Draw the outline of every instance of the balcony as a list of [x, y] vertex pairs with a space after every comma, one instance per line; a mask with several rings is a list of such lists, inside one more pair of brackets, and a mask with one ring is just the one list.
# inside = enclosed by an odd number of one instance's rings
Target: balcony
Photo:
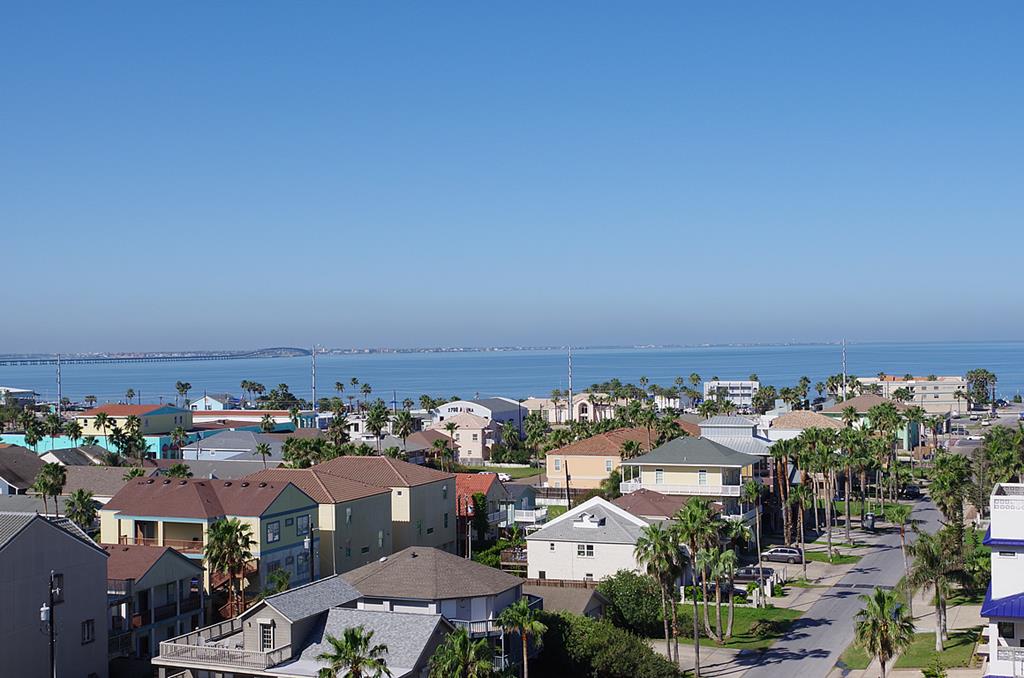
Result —
[[[479, 637], [493, 635], [499, 635], [503, 632], [501, 628], [497, 623], [497, 617], [487, 619], [473, 620], [450, 619], [449, 621], [457, 628], [465, 628], [471, 636]], [[530, 609], [542, 609], [543, 600], [539, 597], [526, 594], [522, 597], [527, 599]]]
[[1008, 661], [1016, 663], [1024, 662], [1024, 648], [1018, 647], [1011, 647], [1001, 646], [996, 648], [996, 659], [999, 661]]
[[195, 611], [201, 607], [201, 597], [197, 595], [193, 595], [183, 599], [180, 602], [180, 612], [185, 613]]
[[178, 609], [176, 601], [167, 604], [155, 607], [153, 610], [153, 621], [158, 622], [178, 616]]
[[201, 539], [186, 540], [174, 539], [163, 539], [135, 537], [126, 535], [122, 535], [119, 539], [119, 544], [128, 545], [165, 546], [183, 553], [203, 553], [203, 543]]
[[722, 497], [739, 497], [741, 489], [741, 485], [678, 485], [651, 483], [645, 483], [639, 480], [622, 481], [620, 487], [621, 493], [626, 494], [644, 489], [665, 494], [693, 496]]
[[546, 521], [548, 508], [545, 506], [534, 509], [519, 509], [515, 510], [515, 523], [534, 524], [542, 523]]
[[208, 667], [215, 671], [220, 670], [235, 672], [242, 669], [266, 670], [291, 658], [291, 644], [269, 651], [243, 650], [242, 624], [238, 619], [231, 619], [160, 643], [159, 656], [152, 661], [155, 665], [172, 666], [184, 664]]
[[133, 650], [133, 635], [131, 631], [110, 631], [108, 638], [108, 656], [111, 658], [126, 656], [130, 655]]

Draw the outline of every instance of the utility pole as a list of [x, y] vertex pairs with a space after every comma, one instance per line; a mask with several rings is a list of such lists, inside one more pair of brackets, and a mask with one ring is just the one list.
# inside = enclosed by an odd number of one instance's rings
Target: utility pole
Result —
[[62, 413], [62, 392], [61, 369], [61, 357], [59, 352], [56, 357], [57, 358], [56, 365], [57, 396], [57, 413], [59, 417]]
[[48, 601], [40, 609], [40, 620], [47, 625], [49, 641], [49, 658], [50, 670], [49, 674], [50, 678], [57, 678], [56, 665], [56, 639], [55, 598], [59, 594], [59, 590], [55, 585], [55, 573], [52, 569], [50, 573], [48, 589]]
[[[312, 398], [314, 415], [316, 414], [318, 409], [316, 392], [316, 345], [314, 342], [312, 349]], [[314, 423], [315, 427], [316, 423]]]
[[842, 399], [845, 400], [847, 393], [847, 372], [846, 349], [846, 341], [844, 337], [842, 341]]
[[475, 506], [472, 501], [472, 497], [466, 497], [467, 533], [467, 552], [466, 559], [472, 560], [472, 522], [475, 512]]
[[568, 415], [567, 420], [570, 424], [573, 420], [574, 405], [573, 400], [573, 385], [572, 362], [572, 351], [571, 344], [568, 348]]

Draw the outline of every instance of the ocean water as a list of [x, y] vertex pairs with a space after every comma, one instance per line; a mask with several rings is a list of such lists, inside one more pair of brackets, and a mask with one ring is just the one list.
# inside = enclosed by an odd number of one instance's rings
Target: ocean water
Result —
[[[335, 396], [334, 382], [345, 382], [347, 396], [351, 376], [371, 385], [374, 397], [402, 399], [428, 393], [435, 396], [486, 397], [501, 395], [512, 397], [545, 396], [568, 385], [565, 351], [368, 354], [321, 356], [317, 359], [318, 396]], [[574, 388], [578, 389], [613, 378], [635, 383], [642, 376], [667, 387], [675, 378], [696, 372], [704, 378], [743, 379], [756, 372], [762, 382], [780, 387], [794, 384], [804, 374], [814, 383], [841, 370], [841, 348], [836, 345], [810, 345], [806, 346], [702, 347], [674, 349], [604, 349], [574, 350], [573, 357]], [[127, 388], [134, 388], [144, 402], [175, 401], [175, 383], [180, 380], [192, 383], [191, 398], [206, 392], [240, 393], [240, 381], [249, 378], [270, 387], [285, 382], [297, 396], [311, 397], [310, 362], [309, 357], [192, 362], [82, 365], [62, 366], [63, 395], [78, 401], [90, 393], [102, 401], [122, 399]], [[848, 373], [867, 377], [882, 371], [892, 374], [962, 374], [973, 368], [984, 367], [998, 375], [998, 393], [1005, 398], [1024, 391], [1024, 342], [994, 342], [986, 343], [867, 343], [847, 345]], [[0, 385], [34, 389], [45, 399], [54, 399], [57, 391], [54, 366], [0, 366]]]

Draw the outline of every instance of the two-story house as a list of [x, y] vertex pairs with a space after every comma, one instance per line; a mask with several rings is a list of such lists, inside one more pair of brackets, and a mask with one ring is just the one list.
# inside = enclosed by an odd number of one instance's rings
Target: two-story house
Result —
[[498, 428], [507, 422], [513, 422], [521, 438], [524, 434], [523, 429], [524, 421], [528, 414], [527, 408], [517, 400], [501, 397], [488, 398], [471, 400], [458, 400], [446, 403], [432, 411], [435, 426], [446, 421], [459, 414], [466, 413], [480, 417], [495, 423]]
[[999, 483], [995, 486], [990, 497], [991, 523], [983, 543], [991, 548], [991, 582], [983, 603], [980, 614], [988, 619], [988, 665], [985, 675], [995, 677], [1024, 675], [1024, 484]]
[[[514, 522], [514, 502], [505, 487], [498, 479], [496, 473], [456, 473], [456, 506], [459, 524], [457, 533], [460, 538], [460, 546], [466, 546], [461, 540], [466, 538], [468, 525], [476, 525], [476, 508], [474, 498], [477, 494], [483, 495], [483, 501], [486, 512], [487, 531], [484, 535], [473, 534], [473, 539], [496, 537], [499, 529]], [[466, 552], [460, 547], [460, 552]]]
[[452, 424], [456, 427], [451, 433], [458, 463], [469, 464], [482, 464], [490, 458], [491, 447], [500, 440], [500, 432], [498, 422], [467, 412], [448, 416], [444, 421], [434, 425], [436, 430], [447, 430]]
[[275, 482], [279, 484], [291, 482], [319, 504], [318, 532], [320, 537], [320, 571], [327, 574], [344, 572], [392, 553], [392, 501], [390, 488], [373, 486], [340, 476], [327, 473], [318, 467], [306, 469], [283, 469], [263, 470], [245, 477], [250, 482]]
[[623, 449], [627, 442], [637, 446], [640, 452], [650, 451], [652, 445], [657, 439], [657, 433], [652, 433], [644, 427], [618, 428], [617, 429], [597, 434], [550, 451], [545, 454], [547, 487], [562, 488], [567, 487], [567, 476], [572, 488], [579, 489], [596, 489], [614, 471], [618, 470], [624, 455]]
[[159, 642], [201, 627], [204, 623], [203, 567], [200, 561], [190, 559], [168, 547], [137, 545], [104, 545], [107, 555], [107, 591], [110, 603], [109, 626], [109, 646], [111, 658], [132, 656], [142, 658], [154, 656]]
[[346, 478], [377, 487], [391, 489], [392, 548], [396, 551], [412, 546], [429, 546], [452, 552], [456, 550], [455, 478], [453, 474], [387, 457], [367, 456], [343, 456], [321, 463], [314, 467], [318, 472]]
[[[288, 572], [294, 585], [309, 581], [318, 575], [319, 536], [316, 529], [319, 517], [319, 504], [291, 483], [270, 481], [178, 479], [157, 477], [129, 481], [100, 511], [101, 542], [107, 544], [136, 544], [171, 547], [191, 559], [202, 560], [210, 525], [224, 519], [237, 519], [251, 530], [253, 562], [250, 584], [256, 591], [262, 588], [270, 571], [280, 568]], [[211, 572], [205, 574], [206, 589], [210, 588]]]
[[722, 517], [747, 521], [754, 519], [754, 508], [740, 504], [742, 479], [750, 476], [752, 467], [759, 462], [760, 457], [740, 452], [715, 441], [701, 437], [680, 437], [663, 444], [646, 454], [623, 462], [621, 490], [624, 495], [642, 488], [665, 494], [707, 498], [719, 505]]

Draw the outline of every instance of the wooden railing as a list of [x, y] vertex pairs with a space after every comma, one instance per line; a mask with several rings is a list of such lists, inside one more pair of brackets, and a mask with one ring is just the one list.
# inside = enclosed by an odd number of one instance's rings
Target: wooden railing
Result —
[[119, 539], [119, 544], [128, 545], [165, 546], [181, 552], [198, 553], [202, 553], [204, 548], [202, 538], [187, 540], [146, 538], [123, 535]]

